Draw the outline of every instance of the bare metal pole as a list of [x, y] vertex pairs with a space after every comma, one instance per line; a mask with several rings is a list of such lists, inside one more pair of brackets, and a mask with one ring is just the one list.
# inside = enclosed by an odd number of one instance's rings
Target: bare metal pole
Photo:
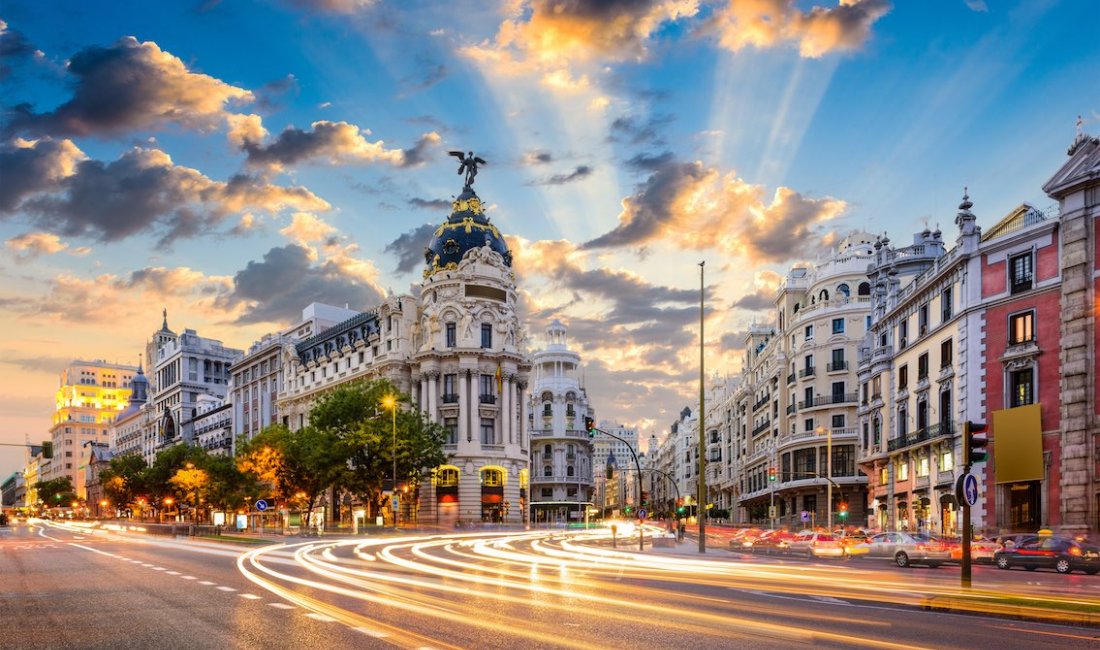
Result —
[[698, 432], [698, 452], [699, 456], [698, 473], [697, 508], [698, 532], [699, 537], [698, 548], [700, 553], [706, 553], [705, 517], [706, 513], [706, 485], [705, 472], [706, 460], [705, 453], [706, 449], [705, 430], [705, 381], [704, 358], [704, 282], [705, 260], [699, 263], [700, 269], [700, 381]]

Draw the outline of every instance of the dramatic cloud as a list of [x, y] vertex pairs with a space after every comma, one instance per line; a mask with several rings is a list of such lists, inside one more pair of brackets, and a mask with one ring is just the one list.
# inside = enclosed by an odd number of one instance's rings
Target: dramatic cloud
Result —
[[31, 58], [36, 55], [36, 50], [21, 32], [10, 27], [4, 20], [0, 19], [0, 80], [10, 73], [11, 69], [7, 62]]
[[25, 199], [39, 193], [58, 189], [64, 180], [74, 174], [77, 164], [87, 157], [69, 140], [47, 140], [29, 141], [17, 139], [8, 145], [0, 145], [0, 194], [0, 216], [14, 212]]
[[75, 360], [70, 357], [49, 356], [45, 355], [24, 356], [17, 350], [8, 349], [3, 351], [2, 363], [17, 367], [26, 372], [39, 373], [44, 373], [53, 375], [62, 371]]
[[335, 228], [312, 213], [299, 212], [293, 214], [291, 223], [279, 232], [295, 243], [304, 245], [323, 241], [337, 232]]
[[220, 305], [233, 309], [243, 309], [243, 313], [236, 319], [237, 324], [254, 323], [268, 323], [285, 324], [294, 322], [300, 317], [301, 309], [313, 302], [341, 305], [346, 303], [357, 309], [367, 309], [380, 303], [384, 297], [378, 288], [360, 277], [349, 276], [339, 265], [330, 260], [315, 266], [312, 252], [307, 248], [294, 244], [273, 248], [263, 255], [263, 261], [252, 261], [234, 276], [232, 292], [222, 298]]
[[774, 306], [778, 289], [783, 280], [782, 276], [771, 270], [756, 271], [752, 292], [746, 294], [734, 301], [730, 307], [753, 311], [769, 309]]
[[623, 200], [618, 227], [584, 245], [588, 249], [643, 245], [654, 240], [661, 240], [679, 248], [695, 250], [713, 248], [728, 254], [742, 256], [758, 262], [787, 260], [822, 244], [821, 225], [839, 216], [847, 205], [842, 201], [830, 198], [808, 199], [792, 189], [781, 187], [776, 190], [770, 202], [766, 202], [763, 188], [745, 182], [732, 173], [723, 174], [698, 162], [688, 163], [671, 163], [656, 171], [629, 196]]
[[429, 132], [422, 135], [413, 147], [403, 150], [386, 147], [382, 140], [371, 142], [365, 138], [371, 133], [346, 122], [317, 121], [312, 124], [308, 131], [289, 126], [268, 144], [262, 144], [268, 135], [259, 115], [238, 115], [230, 118], [228, 136], [230, 143], [246, 151], [249, 167], [278, 172], [289, 166], [320, 160], [333, 164], [354, 163], [385, 163], [400, 167], [416, 166], [423, 163], [431, 149], [442, 141], [437, 133]]
[[674, 158], [674, 154], [670, 151], [665, 151], [659, 154], [651, 155], [641, 153], [634, 156], [625, 162], [626, 166], [637, 171], [643, 171], [654, 172], [672, 162]]
[[395, 254], [398, 258], [397, 273], [407, 273], [411, 272], [424, 263], [424, 251], [432, 238], [437, 225], [429, 223], [404, 233], [386, 245], [385, 252]]
[[566, 174], [557, 174], [541, 180], [531, 183], [534, 185], [562, 185], [583, 179], [591, 174], [593, 170], [589, 165], [579, 165], [572, 171]]
[[782, 45], [796, 45], [802, 57], [816, 58], [835, 51], [858, 49], [868, 40], [872, 25], [890, 10], [892, 4], [887, 0], [840, 0], [839, 4], [831, 8], [815, 6], [806, 11], [799, 8], [795, 0], [730, 0], [713, 13], [706, 30], [715, 33], [721, 46], [732, 51], [738, 51], [747, 46], [766, 48]]
[[17, 252], [20, 258], [28, 259], [44, 255], [51, 255], [62, 251], [68, 248], [68, 244], [62, 242], [58, 236], [50, 233], [25, 233], [5, 241], [6, 247]]
[[51, 112], [35, 113], [26, 105], [17, 107], [9, 124], [11, 130], [25, 129], [33, 132], [62, 136], [111, 135], [174, 124], [190, 129], [211, 130], [226, 120], [226, 104], [250, 102], [255, 98], [251, 92], [230, 85], [208, 75], [191, 72], [181, 60], [150, 42], [141, 43], [132, 37], [126, 37], [109, 47], [88, 47], [69, 59], [67, 70], [74, 78], [75, 89], [72, 98]]
[[407, 203], [412, 206], [417, 208], [435, 210], [444, 210], [449, 211], [452, 205], [452, 201], [441, 199], [426, 199], [418, 197], [414, 197], [409, 199]]
[[40, 227], [60, 235], [89, 237], [104, 241], [116, 241], [134, 235], [153, 232], [161, 236], [160, 245], [166, 245], [178, 238], [195, 236], [220, 223], [226, 216], [254, 209], [274, 213], [285, 209], [308, 210], [328, 210], [327, 203], [304, 188], [276, 186], [252, 177], [240, 175], [223, 182], [210, 179], [195, 169], [175, 165], [167, 154], [157, 149], [132, 148], [114, 161], [76, 160], [82, 156], [68, 141], [56, 142], [49, 141], [0, 151], [0, 171], [23, 159], [38, 175], [31, 175], [26, 187], [10, 192], [0, 189], [0, 214], [25, 213]]

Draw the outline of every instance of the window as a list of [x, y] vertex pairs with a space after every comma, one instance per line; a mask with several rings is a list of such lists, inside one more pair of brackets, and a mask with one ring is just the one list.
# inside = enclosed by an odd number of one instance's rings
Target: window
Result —
[[840, 298], [847, 299], [850, 295], [850, 290], [849, 285], [845, 284], [841, 284], [837, 287], [836, 292]]
[[457, 444], [457, 418], [444, 418], [444, 428], [446, 432], [446, 437], [445, 444], [452, 445]]
[[836, 429], [840, 429], [845, 427], [845, 414], [837, 414], [831, 416], [831, 426], [834, 430]]
[[862, 426], [863, 434], [863, 446], [865, 449], [869, 447], [869, 426], [867, 422], [863, 422]]
[[877, 417], [873, 420], [873, 431], [874, 439], [873, 441], [875, 445], [879, 445], [881, 442], [881, 419]]
[[922, 336], [928, 332], [929, 322], [929, 310], [927, 304], [924, 304], [919, 307], [918, 315], [919, 333]]
[[495, 395], [494, 390], [495, 378], [493, 375], [483, 374], [480, 377], [480, 394], [482, 403], [495, 403]]
[[898, 408], [897, 415], [897, 436], [900, 437], [907, 435], [907, 409], [904, 405]]
[[808, 418], [804, 420], [804, 431], [813, 431], [815, 427], [813, 418]]
[[927, 379], [929, 368], [929, 356], [927, 352], [918, 356], [918, 381]]
[[813, 406], [814, 396], [814, 392], [813, 387], [806, 387], [804, 390], [804, 407], [809, 407]]
[[577, 493], [577, 489], [575, 488], [567, 488], [567, 497], [574, 498], [576, 497]]
[[902, 460], [897, 463], [897, 482], [908, 480], [909, 476], [909, 468], [908, 461]]
[[495, 443], [495, 433], [494, 418], [481, 418], [481, 443], [490, 445]]
[[1034, 322], [1035, 313], [1033, 310], [1010, 316], [1009, 339], [1009, 343], [1014, 345], [1035, 341]]
[[443, 403], [457, 403], [458, 399], [456, 387], [457, 374], [443, 374]]
[[845, 351], [842, 349], [833, 349], [831, 352], [831, 360], [830, 371], [846, 370], [845, 355]]
[[1034, 401], [1033, 370], [1030, 368], [1009, 372], [1010, 402], [1010, 407], [1014, 407], [1032, 404]]
[[811, 340], [814, 338], [813, 329], [813, 325], [807, 325], [804, 329], [804, 338], [807, 340]]
[[543, 450], [544, 455], [548, 457], [552, 455], [552, 447], [549, 443], [544, 446], [544, 452]]
[[806, 375], [812, 374], [812, 369], [814, 366], [814, 359], [813, 355], [806, 355], [804, 359], [804, 367], [807, 372], [803, 373]]
[[880, 470], [880, 485], [888, 485], [888, 468], [882, 467]]
[[941, 353], [940, 351], [941, 363], [940, 368], [946, 368], [950, 366], [952, 362], [953, 348], [952, 339], [947, 339], [941, 343]]
[[901, 365], [898, 370], [898, 387], [899, 391], [907, 389], [908, 385], [908, 365]]
[[1015, 256], [1009, 259], [1010, 287], [1010, 292], [1014, 294], [1023, 291], [1030, 290], [1033, 286], [1033, 255], [1029, 252], [1024, 254]]
[[832, 320], [832, 334], [839, 334], [844, 333], [845, 329], [845, 322], [843, 318], [837, 318]]
[[503, 485], [504, 476], [502, 470], [492, 469], [483, 469], [481, 473], [482, 481], [482, 486], [498, 487]]
[[903, 349], [907, 346], [908, 328], [908, 324], [907, 320], [902, 320], [898, 326], [898, 333], [899, 349]]
[[481, 323], [481, 348], [487, 349], [492, 347], [492, 325], [489, 323]]
[[552, 477], [553, 475], [553, 470], [551, 465], [546, 465], [544, 466], [543, 475], [545, 477]]
[[446, 338], [445, 345], [449, 348], [456, 347], [457, 343], [456, 323], [452, 322], [448, 322], [445, 326]]
[[949, 287], [944, 289], [943, 293], [941, 295], [941, 317], [944, 322], [948, 321], [951, 317], [953, 313], [953, 303], [952, 305], [953, 296], [952, 289]]
[[930, 472], [930, 465], [928, 456], [923, 456], [918, 459], [917, 464], [916, 473], [918, 477], [927, 477]]
[[568, 465], [566, 469], [566, 476], [569, 477], [574, 477], [575, 473], [575, 470], [573, 465]]
[[953, 461], [953, 455], [951, 451], [945, 451], [940, 454], [939, 471], [944, 472], [950, 471], [954, 468]]
[[548, 499], [553, 497], [553, 488], [542, 488], [541, 492], [541, 496]]

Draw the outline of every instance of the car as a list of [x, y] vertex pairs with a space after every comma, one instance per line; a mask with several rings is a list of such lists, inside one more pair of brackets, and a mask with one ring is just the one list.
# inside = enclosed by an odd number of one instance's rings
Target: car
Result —
[[1003, 535], [993, 538], [993, 541], [997, 543], [1000, 548], [1009, 548], [1017, 546], [1023, 543], [1037, 539], [1038, 535], [1034, 533], [1026, 533], [1020, 534], [1013, 534]]
[[1075, 570], [1080, 570], [1090, 575], [1100, 574], [1100, 547], [1095, 546], [1066, 537], [1052, 536], [1041, 536], [1028, 539], [997, 551], [994, 555], [994, 564], [1001, 569], [1008, 570], [1016, 566], [1021, 566], [1030, 571], [1039, 568], [1054, 568], [1058, 573], [1067, 574]]
[[740, 550], [751, 551], [756, 539], [766, 532], [758, 528], [751, 528], [736, 532], [731, 538], [730, 543], [731, 550]]
[[[973, 562], [981, 562], [992, 563], [994, 554], [1002, 546], [993, 540], [978, 537], [971, 540], [971, 558]], [[962, 555], [962, 545], [961, 538], [953, 537], [941, 539], [950, 552], [952, 561], [961, 561]]]
[[888, 532], [875, 535], [868, 540], [868, 557], [892, 558], [897, 566], [905, 568], [917, 564], [924, 564], [934, 569], [951, 559], [951, 552], [942, 541], [923, 534], [902, 532]]
[[802, 531], [790, 543], [790, 553], [803, 553], [810, 557], [845, 557], [845, 552], [838, 539], [829, 533], [809, 531]]
[[865, 555], [869, 553], [868, 535], [861, 531], [855, 531], [846, 534], [839, 539], [840, 543], [845, 552], [846, 556], [851, 557]]
[[755, 552], [768, 554], [779, 553], [788, 553], [790, 550], [790, 545], [797, 535], [788, 531], [782, 530], [773, 530], [766, 533], [757, 538], [754, 543], [753, 548]]

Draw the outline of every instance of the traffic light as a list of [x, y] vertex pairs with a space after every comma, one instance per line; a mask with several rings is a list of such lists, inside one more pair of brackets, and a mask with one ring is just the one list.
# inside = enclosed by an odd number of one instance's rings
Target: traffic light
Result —
[[837, 514], [838, 518], [842, 521], [846, 520], [848, 513], [848, 503], [844, 502], [840, 502], [838, 505], [838, 510]]
[[628, 515], [631, 514], [631, 513], [633, 509], [631, 505], [628, 505], [624, 506], [624, 513]]
[[986, 437], [974, 437], [983, 433], [988, 429], [986, 423], [976, 423], [968, 421], [963, 424], [963, 464], [968, 467], [975, 463], [984, 462], [988, 456], [987, 447], [989, 442]]
[[41, 450], [42, 458], [47, 459], [53, 459], [53, 445], [52, 441], [43, 441], [41, 446]]
[[773, 482], [777, 480], [777, 468], [773, 466], [768, 468], [768, 481]]
[[676, 508], [677, 514], [682, 515], [686, 513], [686, 507], [681, 505]]
[[592, 417], [586, 416], [584, 419], [585, 428], [590, 438], [594, 438], [596, 432], [596, 428], [594, 420]]
[[648, 491], [643, 490], [641, 496], [641, 507], [645, 508], [649, 506], [649, 495]]

